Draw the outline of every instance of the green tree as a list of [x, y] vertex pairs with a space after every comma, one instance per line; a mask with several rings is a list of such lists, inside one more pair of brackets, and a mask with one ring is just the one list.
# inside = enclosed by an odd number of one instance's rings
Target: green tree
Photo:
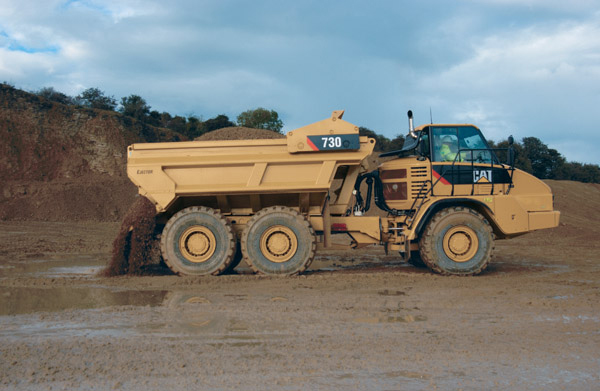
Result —
[[179, 116], [175, 116], [170, 119], [167, 127], [172, 130], [185, 135], [186, 134], [187, 126], [187, 122], [185, 117]]
[[157, 119], [159, 123], [159, 126], [167, 128], [169, 128], [169, 125], [172, 119], [172, 116], [167, 112], [163, 112], [157, 115]]
[[192, 116], [188, 116], [187, 121], [186, 133], [185, 135], [192, 140], [198, 137], [202, 134], [203, 134], [203, 130], [202, 127], [203, 123], [198, 117], [191, 115]]
[[104, 92], [97, 88], [88, 88], [75, 98], [78, 103], [85, 107], [96, 109], [109, 110], [114, 111], [117, 105], [116, 100], [111, 96], [106, 96]]
[[523, 145], [524, 151], [527, 157], [531, 162], [532, 172], [536, 177], [543, 179], [555, 179], [560, 171], [565, 162], [565, 158], [559, 153], [555, 149], [551, 149], [537, 138], [533, 137], [525, 137], [523, 140]]
[[68, 105], [73, 104], [74, 99], [71, 97], [61, 92], [57, 91], [52, 87], [44, 87], [34, 93], [37, 95], [46, 99], [60, 103]]
[[161, 123], [161, 115], [158, 111], [154, 110], [151, 110], [153, 111], [150, 111], [146, 119], [146, 123], [150, 125], [158, 127], [162, 126]]
[[584, 164], [577, 162], [568, 162], [563, 165], [560, 175], [560, 178], [556, 179], [566, 179], [590, 183], [600, 183], [600, 166], [591, 164]]
[[401, 150], [403, 146], [405, 139], [403, 135], [399, 135], [390, 141], [388, 147], [390, 152], [391, 151]]
[[132, 94], [131, 96], [121, 98], [121, 106], [118, 110], [123, 114], [135, 118], [143, 122], [149, 114], [151, 108], [143, 98], [137, 95]]
[[[512, 147], [514, 152], [514, 161], [515, 167], [529, 173], [533, 172], [530, 160], [525, 152], [523, 145], [518, 142], [515, 142]], [[507, 153], [509, 146], [508, 140], [504, 140], [496, 144], [492, 140], [488, 140], [489, 145], [490, 143], [490, 148], [498, 148], [499, 150], [494, 151], [501, 163], [508, 163], [508, 157]]]
[[[570, 180], [592, 183], [600, 183], [600, 166], [592, 164], [584, 164], [576, 162], [568, 162], [557, 150], [550, 148], [540, 140], [534, 137], [525, 137], [522, 143], [516, 142], [512, 145], [515, 152], [515, 167], [532, 174], [542, 179]], [[497, 143], [489, 140], [490, 147], [503, 149], [508, 148], [509, 143], [506, 139]], [[501, 162], [507, 162], [506, 150], [497, 150], [495, 152]]]
[[390, 149], [390, 141], [387, 137], [383, 136], [368, 128], [360, 126], [359, 129], [359, 136], [366, 136], [371, 138], [375, 138], [376, 142], [374, 150], [378, 152], [389, 151]]
[[235, 126], [235, 123], [231, 122], [227, 115], [221, 114], [213, 118], [206, 120], [202, 125], [202, 133], [209, 132], [218, 129], [228, 127]]
[[257, 108], [257, 109], [245, 111], [238, 115], [237, 120], [238, 125], [244, 127], [262, 129], [266, 129], [281, 133], [281, 129], [283, 128], [283, 122], [280, 120], [277, 112], [273, 110], [269, 110], [262, 108]]

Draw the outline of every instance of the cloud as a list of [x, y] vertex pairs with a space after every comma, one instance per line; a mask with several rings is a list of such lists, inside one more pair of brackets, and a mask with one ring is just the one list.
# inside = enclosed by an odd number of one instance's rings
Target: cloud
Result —
[[440, 83], [449, 88], [469, 87], [481, 90], [491, 87], [506, 89], [506, 83], [527, 83], [550, 82], [554, 84], [565, 79], [575, 80], [600, 75], [600, 38], [600, 23], [595, 19], [587, 23], [581, 24], [571, 23], [560, 25], [552, 29], [544, 29], [528, 28], [520, 31], [491, 36], [472, 43], [472, 56], [438, 75], [433, 75], [424, 81], [431, 84]]
[[113, 23], [117, 23], [127, 19], [154, 14], [162, 9], [158, 4], [146, 1], [132, 0], [69, 0], [60, 5], [60, 9], [66, 11], [70, 9], [90, 11], [101, 14], [111, 19]]
[[[570, 21], [557, 24], [547, 24], [515, 30], [511, 29], [504, 32], [471, 40], [471, 56], [439, 73], [426, 75], [419, 84], [419, 90], [435, 91], [436, 96], [443, 96], [444, 112], [458, 122], [475, 120], [488, 130], [488, 137], [498, 139], [506, 137], [506, 133], [515, 132], [518, 137], [536, 136], [553, 146], [560, 144], [566, 149], [560, 151], [571, 157], [576, 156], [583, 158], [579, 152], [591, 139], [596, 143], [600, 143], [600, 136], [590, 130], [594, 126], [589, 114], [596, 110], [598, 100], [582, 99], [583, 96], [598, 98], [600, 74], [600, 18], [597, 13], [587, 20], [576, 22]], [[565, 132], [575, 126], [587, 131], [589, 138], [564, 142]], [[586, 161], [599, 161], [589, 155]]]
[[519, 8], [527, 8], [539, 10], [544, 9], [552, 10], [562, 12], [587, 12], [588, 10], [598, 6], [598, 0], [573, 0], [569, 1], [557, 0], [470, 0], [474, 3], [480, 3], [489, 5], [508, 6]]
[[[585, 143], [598, 142], [595, 113], [600, 91], [600, 15], [596, 1], [565, 3], [556, 1], [470, 0], [451, 2], [434, 0], [416, 3], [347, 1], [343, 3], [312, 0], [291, 3], [272, 0], [252, 2], [229, 0], [177, 0], [172, 2], [125, 0], [50, 0], [43, 2], [28, 0], [4, 0], [0, 12], [0, 79], [32, 91], [48, 85], [73, 96], [89, 87], [97, 87], [118, 98], [138, 93], [155, 109], [181, 115], [191, 113], [207, 118], [223, 113], [233, 117], [245, 110], [261, 106], [278, 110], [287, 130], [327, 117], [333, 109], [346, 109], [345, 119], [393, 137], [406, 131], [406, 110], [413, 109], [417, 123], [429, 122], [430, 107], [436, 122], [471, 122], [481, 127], [489, 138], [499, 140], [513, 133], [515, 137], [536, 136], [571, 158], [579, 155]], [[565, 129], [578, 130], [566, 136]], [[586, 161], [600, 162], [599, 156]]]

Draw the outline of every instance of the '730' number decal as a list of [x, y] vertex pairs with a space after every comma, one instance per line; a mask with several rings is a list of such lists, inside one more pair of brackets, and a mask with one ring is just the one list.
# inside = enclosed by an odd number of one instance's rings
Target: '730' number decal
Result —
[[358, 134], [345, 134], [343, 135], [322, 136], [318, 135], [312, 136], [307, 136], [307, 141], [312, 150], [316, 151], [329, 150], [355, 150], [360, 149], [360, 140]]
[[322, 148], [324, 149], [329, 148], [341, 148], [342, 146], [342, 140], [340, 136], [331, 136], [327, 137], [321, 137], [323, 144]]

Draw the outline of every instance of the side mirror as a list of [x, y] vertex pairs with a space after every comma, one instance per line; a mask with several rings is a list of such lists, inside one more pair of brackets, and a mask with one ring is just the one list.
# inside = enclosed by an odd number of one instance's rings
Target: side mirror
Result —
[[515, 152], [513, 146], [514, 142], [514, 138], [511, 134], [508, 138], [508, 144], [509, 146], [507, 152], [507, 164], [512, 167], [514, 166], [515, 158]]

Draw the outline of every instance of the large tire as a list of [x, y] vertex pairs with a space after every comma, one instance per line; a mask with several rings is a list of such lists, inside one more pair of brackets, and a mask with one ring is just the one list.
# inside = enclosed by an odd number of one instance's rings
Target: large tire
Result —
[[475, 275], [481, 273], [489, 264], [492, 258], [494, 246], [493, 232], [487, 220], [479, 213], [469, 208], [463, 207], [454, 207], [441, 210], [430, 221], [420, 240], [420, 253], [422, 261], [432, 270], [443, 275]]
[[292, 275], [301, 273], [307, 269], [314, 258], [316, 250], [316, 239], [314, 231], [306, 218], [294, 210], [283, 206], [275, 206], [263, 209], [250, 219], [242, 235], [241, 248], [246, 262], [256, 272], [271, 275]]
[[190, 207], [180, 211], [170, 218], [164, 228], [161, 240], [161, 250], [165, 263], [175, 273], [181, 275], [217, 275], [223, 273], [231, 264], [234, 258], [236, 243], [235, 236], [231, 227], [227, 220], [214, 210], [206, 207]]

